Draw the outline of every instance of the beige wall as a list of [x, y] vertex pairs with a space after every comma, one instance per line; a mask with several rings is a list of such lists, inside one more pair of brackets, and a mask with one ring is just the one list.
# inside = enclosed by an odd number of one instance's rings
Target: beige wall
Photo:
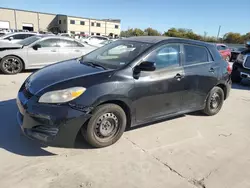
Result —
[[2, 9], [0, 7], [0, 21], [8, 21], [10, 25], [10, 29], [15, 29], [15, 21], [14, 10]]
[[55, 25], [59, 24], [58, 23], [56, 15], [50, 14], [46, 14], [41, 13], [37, 14], [39, 15], [39, 30], [42, 31], [47, 31], [50, 26]]
[[[89, 33], [89, 19], [80, 18], [74, 17], [68, 17], [68, 31], [70, 34], [70, 31], [74, 31], [74, 32], [78, 33], [82, 32]], [[70, 20], [75, 20], [75, 24], [70, 24]], [[80, 22], [80, 21], [84, 21], [85, 23], [85, 25], [81, 25]]]
[[[106, 34], [105, 30], [106, 31], [105, 27], [106, 27], [105, 21], [95, 20], [91, 19], [93, 20], [90, 20], [90, 25], [93, 21], [94, 25], [94, 26], [91, 25], [90, 29], [90, 33], [96, 33], [94, 34], [99, 33], [101, 33], [99, 34], [104, 35]], [[102, 25], [99, 27], [97, 27], [97, 23], [99, 23]]]
[[16, 15], [17, 25], [17, 29], [23, 29], [22, 23], [23, 24], [32, 24], [35, 32], [39, 31], [38, 30], [38, 13], [32, 12], [28, 12], [24, 11], [16, 10]]
[[[108, 36], [111, 32], [112, 33], [116, 35], [120, 35], [120, 23], [112, 22], [107, 22], [106, 25], [106, 31]], [[115, 28], [115, 25], [118, 25], [118, 29]]]

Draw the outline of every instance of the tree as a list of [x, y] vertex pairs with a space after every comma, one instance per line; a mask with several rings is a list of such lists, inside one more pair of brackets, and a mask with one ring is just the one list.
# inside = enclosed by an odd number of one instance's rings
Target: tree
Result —
[[240, 33], [236, 33], [230, 32], [228, 33], [226, 33], [223, 38], [223, 41], [226, 43], [240, 44], [244, 43], [245, 40], [244, 39]]
[[150, 36], [160, 36], [161, 35], [159, 31], [156, 30], [149, 27], [150, 28], [145, 29], [144, 31], [145, 35]]

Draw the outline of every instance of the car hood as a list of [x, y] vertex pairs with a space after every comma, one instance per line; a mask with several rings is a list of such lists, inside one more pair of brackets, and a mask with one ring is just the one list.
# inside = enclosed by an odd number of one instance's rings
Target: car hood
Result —
[[1, 41], [0, 39], [0, 51], [11, 49], [19, 49], [23, 47], [22, 45], [15, 43], [8, 42], [6, 41]]
[[91, 75], [97, 73], [106, 72], [110, 70], [105, 70], [100, 67], [94, 67], [81, 63], [76, 59], [72, 59], [74, 60], [70, 60], [54, 64], [46, 67], [35, 72], [27, 79], [25, 84], [28, 86], [30, 92], [34, 94], [36, 94], [46, 88], [57, 84], [63, 82], [76, 78], [83, 77], [89, 75]]

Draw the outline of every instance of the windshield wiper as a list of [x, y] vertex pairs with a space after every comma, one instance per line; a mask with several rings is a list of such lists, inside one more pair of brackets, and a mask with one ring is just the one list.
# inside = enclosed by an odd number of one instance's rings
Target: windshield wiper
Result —
[[83, 63], [90, 66], [95, 67], [100, 67], [104, 69], [105, 71], [107, 68], [97, 63], [90, 61], [85, 61], [81, 59], [79, 60], [81, 64], [82, 63]]

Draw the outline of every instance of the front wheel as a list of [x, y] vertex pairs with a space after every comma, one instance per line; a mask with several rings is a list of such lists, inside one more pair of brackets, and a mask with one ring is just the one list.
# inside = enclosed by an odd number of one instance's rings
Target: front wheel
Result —
[[219, 87], [217, 87], [217, 86], [213, 88], [210, 92], [207, 98], [206, 103], [205, 109], [202, 111], [206, 114], [210, 116], [214, 115], [218, 113], [222, 107], [224, 102], [224, 94], [223, 90]]
[[94, 111], [93, 114], [88, 123], [88, 124], [81, 129], [82, 134], [88, 143], [94, 147], [105, 147], [111, 145], [117, 141], [122, 135], [125, 130], [127, 121], [126, 119], [126, 115], [122, 108], [119, 106], [115, 104], [106, 104], [98, 106]]
[[3, 58], [0, 63], [0, 70], [5, 74], [15, 74], [19, 73], [23, 70], [24, 66], [23, 68], [23, 63], [21, 59], [15, 56], [7, 56]]

